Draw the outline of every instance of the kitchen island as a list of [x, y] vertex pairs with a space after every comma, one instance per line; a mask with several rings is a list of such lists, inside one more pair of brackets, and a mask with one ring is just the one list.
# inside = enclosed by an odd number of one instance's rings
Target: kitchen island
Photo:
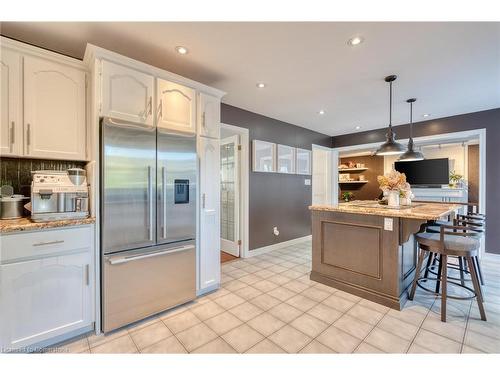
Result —
[[441, 219], [452, 215], [462, 207], [460, 204], [442, 203], [414, 202], [411, 207], [398, 209], [383, 206], [376, 201], [353, 201], [332, 206], [326, 205], [309, 207], [312, 213], [312, 271], [309, 277], [313, 280], [398, 310], [402, 308], [407, 299], [406, 290], [411, 283], [415, 274], [417, 250], [414, 234], [422, 231], [428, 221]]

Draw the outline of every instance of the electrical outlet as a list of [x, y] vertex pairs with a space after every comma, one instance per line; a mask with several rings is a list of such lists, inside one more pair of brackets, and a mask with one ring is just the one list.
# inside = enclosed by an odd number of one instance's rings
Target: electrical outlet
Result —
[[305, 178], [304, 183], [306, 186], [310, 186], [311, 184], [311, 179], [306, 179]]
[[393, 219], [391, 218], [384, 218], [384, 230], [389, 231], [393, 231]]
[[275, 236], [279, 236], [279, 231], [277, 227], [273, 227], [273, 232]]

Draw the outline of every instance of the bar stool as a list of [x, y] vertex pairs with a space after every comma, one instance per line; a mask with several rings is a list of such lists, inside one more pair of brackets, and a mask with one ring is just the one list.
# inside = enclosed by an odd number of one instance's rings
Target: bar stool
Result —
[[[469, 226], [451, 225], [441, 225], [439, 233], [433, 233], [425, 232], [416, 234], [415, 237], [420, 249], [415, 276], [408, 299], [413, 300], [416, 290], [417, 285], [427, 291], [437, 295], [441, 295], [441, 320], [446, 323], [446, 302], [448, 298], [455, 299], [469, 299], [476, 298], [482, 320], [486, 321], [486, 317], [483, 305], [483, 300], [478, 278], [473, 261], [472, 257], [477, 256], [480, 246], [479, 238], [482, 234]], [[462, 257], [468, 265], [472, 283], [473, 289], [463, 284], [448, 280], [448, 256], [453, 256]], [[435, 278], [425, 277], [420, 277], [423, 264], [426, 255], [432, 253], [440, 255], [440, 274]], [[473, 295], [464, 297], [448, 295], [447, 291], [448, 283], [450, 283], [467, 290]], [[442, 285], [440, 293], [423, 286], [421, 281], [434, 280], [439, 281]]]

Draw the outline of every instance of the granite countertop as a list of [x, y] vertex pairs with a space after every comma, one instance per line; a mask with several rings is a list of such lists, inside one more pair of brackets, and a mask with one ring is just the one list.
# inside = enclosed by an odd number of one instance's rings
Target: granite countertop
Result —
[[27, 231], [40, 230], [52, 228], [72, 226], [80, 225], [91, 224], [95, 223], [95, 218], [91, 217], [90, 218], [80, 219], [67, 220], [63, 220], [44, 222], [33, 222], [30, 218], [8, 219], [4, 220], [0, 220], [0, 233], [7, 233], [23, 231]]
[[439, 202], [433, 203], [413, 202], [411, 207], [405, 208], [390, 208], [380, 204], [376, 201], [354, 201], [346, 203], [340, 203], [337, 205], [313, 205], [308, 208], [313, 211], [323, 211], [340, 212], [358, 214], [414, 219], [429, 220], [437, 220], [461, 208], [462, 204], [450, 203], [443, 203]]

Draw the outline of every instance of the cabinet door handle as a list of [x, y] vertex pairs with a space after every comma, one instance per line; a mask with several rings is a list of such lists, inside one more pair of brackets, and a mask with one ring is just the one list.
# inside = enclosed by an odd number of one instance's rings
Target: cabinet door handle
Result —
[[148, 106], [148, 115], [152, 115], [152, 96], [149, 97]]
[[162, 98], [160, 101], [159, 119], [161, 120], [163, 115], [163, 107]]
[[205, 128], [206, 128], [206, 115], [205, 110], [202, 114], [202, 127]]
[[202, 208], [205, 209], [206, 203], [206, 195], [204, 192], [202, 195]]
[[29, 153], [29, 149], [31, 145], [31, 126], [28, 122], [27, 127], [27, 136], [26, 140], [27, 146], [27, 150]]
[[90, 266], [91, 265], [87, 264], [85, 266], [85, 285], [89, 285], [90, 280], [89, 279], [89, 270]]
[[56, 241], [52, 241], [44, 242], [34, 243], [32, 246], [36, 247], [39, 246], [51, 245], [64, 243], [66, 241], [62, 240], [54, 240]]
[[10, 151], [12, 154], [13, 150], [13, 146], [15, 141], [15, 123], [13, 120], [11, 123], [10, 133], [9, 131], [10, 145]]

